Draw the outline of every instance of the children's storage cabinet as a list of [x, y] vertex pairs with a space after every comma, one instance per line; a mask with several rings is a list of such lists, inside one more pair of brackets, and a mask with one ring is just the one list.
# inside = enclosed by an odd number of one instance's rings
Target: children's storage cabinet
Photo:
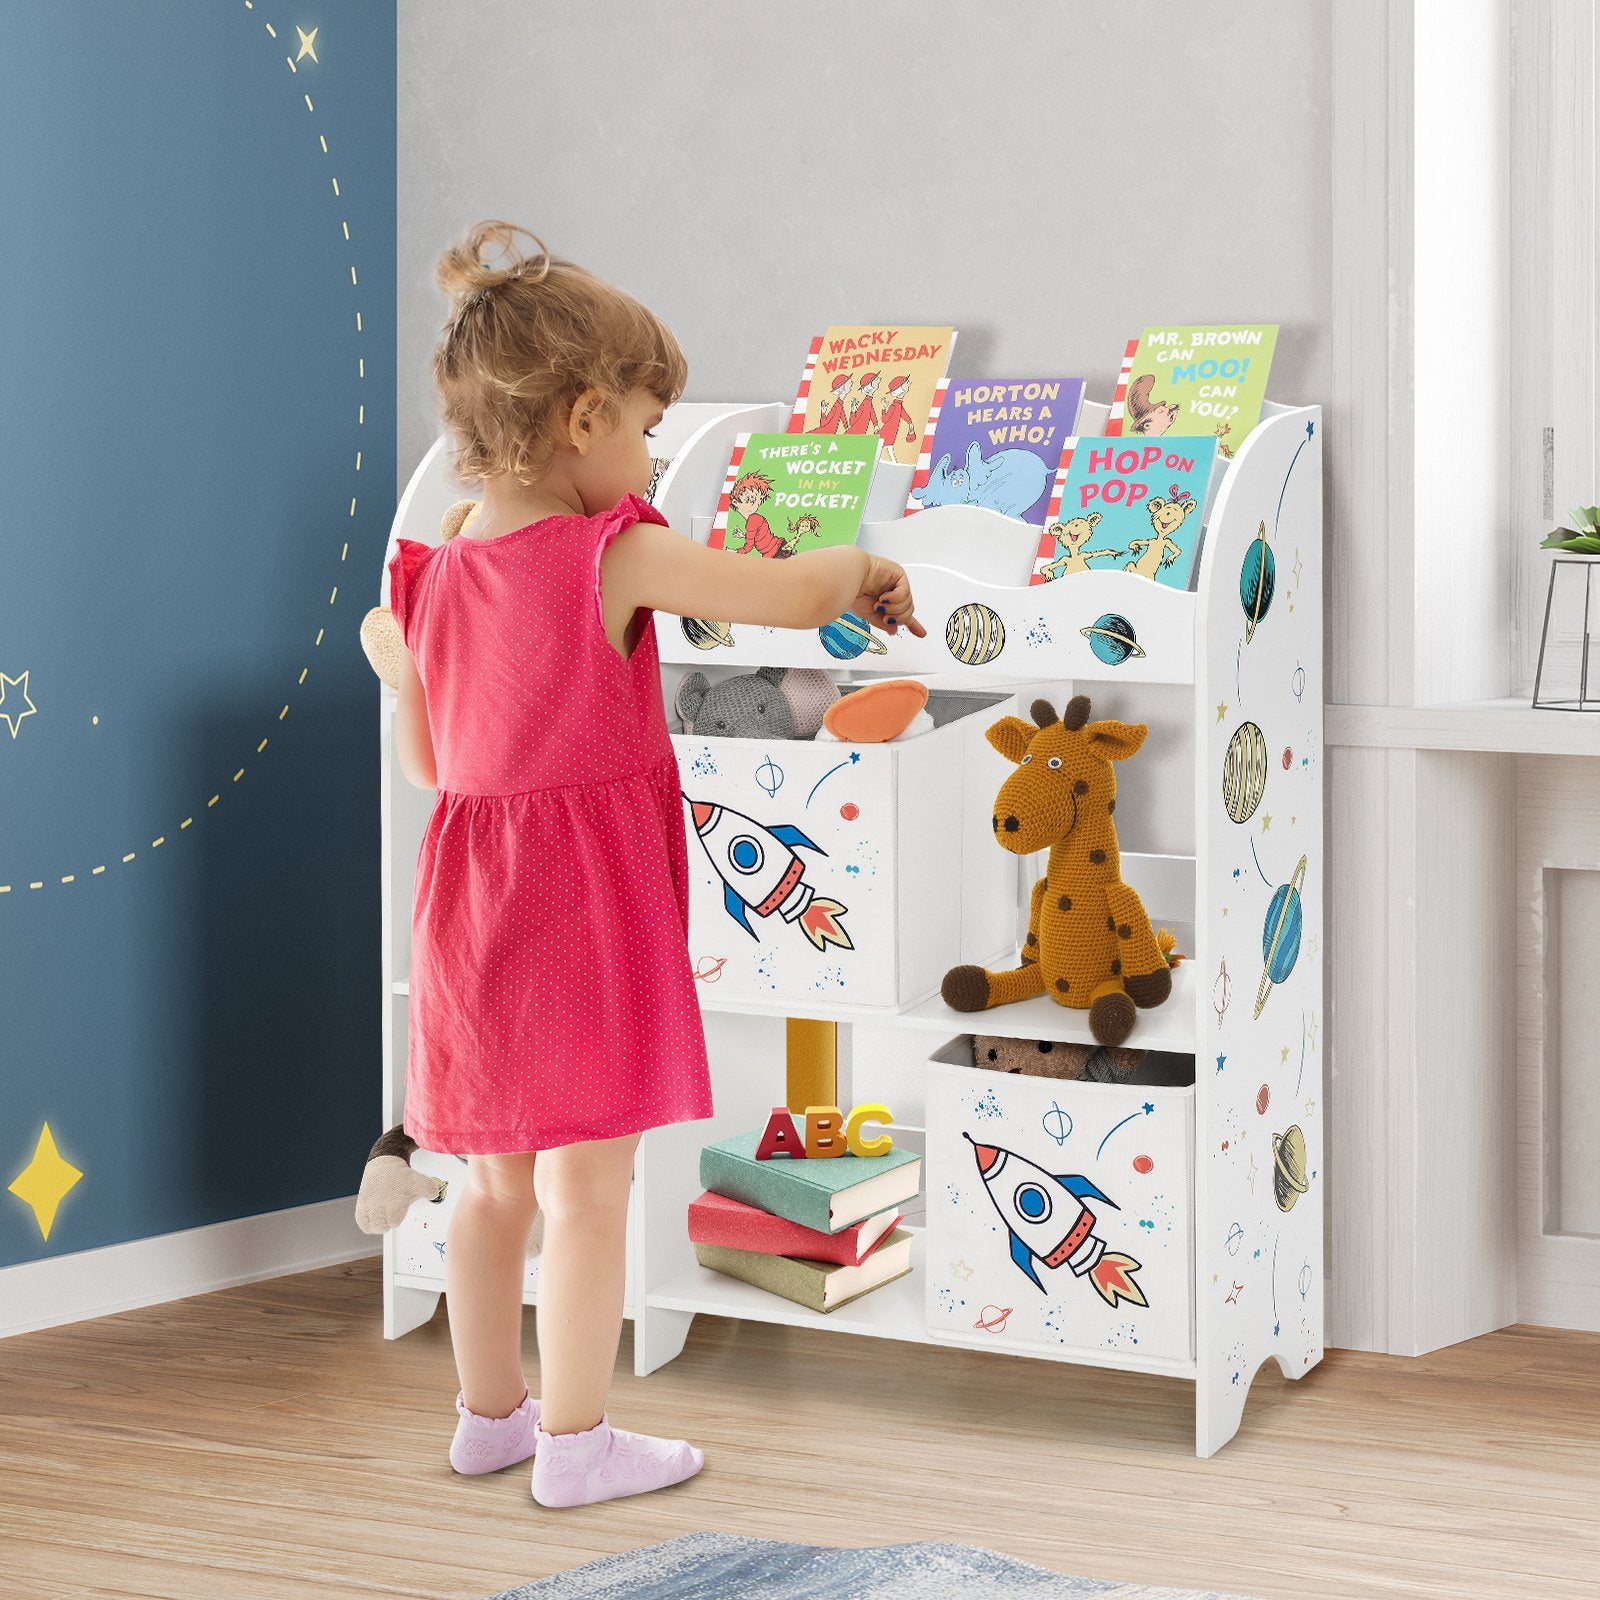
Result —
[[[937, 729], [893, 746], [694, 738], [677, 731], [692, 869], [690, 947], [713, 1065], [714, 1116], [648, 1132], [636, 1167], [628, 1295], [637, 1371], [649, 1372], [678, 1354], [695, 1314], [706, 1313], [1182, 1376], [1196, 1383], [1196, 1450], [1209, 1456], [1236, 1432], [1252, 1376], [1267, 1359], [1299, 1378], [1323, 1350], [1321, 421], [1319, 408], [1268, 406], [1210, 494], [1196, 592], [1176, 592], [1121, 571], [1097, 570], [1033, 588], [1012, 581], [1038, 531], [985, 511], [950, 506], [899, 518], [905, 481], [880, 468], [861, 541], [907, 564], [927, 638], [881, 636], [847, 661], [826, 630], [688, 627], [657, 617], [667, 706], [685, 672], [727, 673], [769, 663], [926, 678]], [[1151, 1052], [1134, 1078], [1114, 1085], [1013, 1076], [970, 1066], [969, 1033], [1090, 1043], [1086, 1014], [1041, 998], [967, 1015], [943, 1004], [938, 982], [958, 962], [1013, 967], [1044, 853], [1020, 860], [995, 846], [988, 818], [1008, 766], [982, 736], [991, 721], [1079, 693], [1091, 697], [1093, 717], [1148, 723], [1146, 746], [1117, 771], [1122, 875], [1185, 953], [1165, 1004], [1140, 1013], [1128, 1045]], [[685, 1231], [702, 1145], [759, 1123], [785, 1096], [784, 1017], [834, 1018], [840, 1027], [840, 1103], [882, 1098], [895, 1109], [894, 1138], [924, 1152], [924, 1197], [911, 1211], [913, 1273], [825, 1316], [698, 1266]], [[403, 993], [412, 868], [430, 797], [410, 793], [392, 762], [392, 697], [384, 690], [386, 1122], [399, 1121], [404, 1074]], [[657, 447], [672, 458], [655, 498], [674, 526], [704, 539], [735, 432], [782, 426], [783, 407], [679, 404], [665, 419]], [[815, 946], [797, 926], [745, 914], [716, 826], [698, 831], [718, 807], [761, 844], [799, 851], [810, 889], [839, 903], [851, 943]], [[385, 1242], [386, 1330], [393, 1337], [432, 1311], [437, 1295], [405, 1235]], [[432, 542], [453, 489], [437, 444], [416, 473], [396, 516], [395, 534]], [[1028, 1233], [1035, 1173], [1071, 1184], [1073, 1215], [1044, 1217], [1073, 1247], [1051, 1266], [1010, 1242]], [[1080, 431], [1093, 432], [1106, 411], [1086, 404]]]

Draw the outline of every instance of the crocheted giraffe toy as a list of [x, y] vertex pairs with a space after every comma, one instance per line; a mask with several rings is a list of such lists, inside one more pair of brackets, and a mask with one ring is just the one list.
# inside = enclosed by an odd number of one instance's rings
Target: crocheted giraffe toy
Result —
[[1113, 764], [1138, 752], [1148, 727], [1106, 720], [1090, 722], [1090, 699], [1076, 695], [1060, 719], [1045, 699], [1032, 703], [1033, 723], [1010, 715], [986, 730], [990, 744], [1018, 766], [998, 790], [993, 822], [997, 843], [1021, 856], [1049, 846], [1048, 872], [1033, 887], [1028, 932], [1018, 969], [996, 973], [971, 964], [948, 971], [941, 987], [946, 1004], [960, 1011], [977, 1011], [1046, 994], [1063, 1006], [1088, 1010], [1090, 1031], [1103, 1046], [1119, 1046], [1133, 1030], [1137, 1007], [1159, 1006], [1171, 993], [1171, 971], [1137, 893], [1121, 880], [1119, 849], [1114, 823], [1116, 781]]

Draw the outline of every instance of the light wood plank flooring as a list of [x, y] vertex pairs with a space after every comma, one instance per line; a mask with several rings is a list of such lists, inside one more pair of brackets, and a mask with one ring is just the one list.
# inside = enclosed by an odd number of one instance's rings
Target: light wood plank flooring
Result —
[[[1337, 1352], [1298, 1385], [1267, 1369], [1257, 1378], [1240, 1436], [1210, 1463], [1193, 1458], [1190, 1389], [1176, 1381], [702, 1317], [682, 1357], [648, 1379], [634, 1380], [626, 1328], [611, 1412], [618, 1423], [691, 1437], [707, 1450], [705, 1473], [675, 1490], [579, 1511], [547, 1512], [530, 1500], [526, 1468], [465, 1480], [447, 1466], [455, 1387], [444, 1302], [430, 1325], [393, 1344], [382, 1340], [379, 1262], [373, 1259], [0, 1342], [0, 1593], [10, 1600], [137, 1596], [160, 1600], [290, 1600], [374, 1595], [473, 1600], [609, 1553], [703, 1529], [839, 1545], [945, 1538], [985, 1545], [1058, 1570], [1295, 1600], [1414, 1596], [1593, 1600], [1600, 1582], [1600, 1337], [1518, 1327], [1417, 1361]], [[537, 1382], [533, 1312], [524, 1326], [528, 1373]]]

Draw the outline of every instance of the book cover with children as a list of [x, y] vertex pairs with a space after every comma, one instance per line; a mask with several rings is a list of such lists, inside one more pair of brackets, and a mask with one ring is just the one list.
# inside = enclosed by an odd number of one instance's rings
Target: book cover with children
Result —
[[1090, 570], [1124, 570], [1181, 590], [1191, 587], [1206, 495], [1218, 449], [1216, 437], [1183, 437], [1159, 443], [1133, 439], [1073, 438], [1066, 441], [1054, 480], [1031, 583], [1038, 584]]
[[1278, 331], [1277, 325], [1195, 325], [1147, 328], [1126, 347], [1105, 431], [1106, 436], [1211, 435], [1217, 439], [1219, 455], [1230, 457], [1259, 420]]
[[956, 334], [951, 327], [834, 326], [812, 341], [789, 426], [789, 432], [874, 437], [884, 459], [911, 465], [917, 463], [921, 439], [942, 393]]
[[878, 440], [869, 436], [806, 437], [787, 434], [739, 434], [733, 451], [709, 539], [709, 547], [781, 560], [804, 550], [854, 542], [859, 528], [878, 451]]
[[978, 505], [1035, 525], [1044, 522], [1053, 477], [1066, 439], [1074, 434], [1085, 385], [1081, 378], [1007, 379], [962, 379], [951, 380], [936, 414], [930, 418], [907, 503], [907, 513], [945, 504]]

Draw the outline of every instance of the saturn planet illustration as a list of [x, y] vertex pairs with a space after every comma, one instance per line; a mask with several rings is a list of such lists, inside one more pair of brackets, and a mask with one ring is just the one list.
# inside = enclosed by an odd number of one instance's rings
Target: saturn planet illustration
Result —
[[1080, 633], [1088, 642], [1095, 657], [1108, 665], [1120, 665], [1131, 659], [1146, 657], [1146, 652], [1138, 641], [1132, 623], [1122, 614], [1108, 613], [1099, 617], [1092, 625], [1081, 628]]
[[1252, 721], [1245, 721], [1236, 729], [1229, 742], [1223, 766], [1222, 791], [1227, 814], [1234, 823], [1243, 824], [1253, 815], [1263, 797], [1268, 769], [1266, 742], [1261, 728]]
[[1307, 870], [1307, 857], [1302, 854], [1290, 883], [1278, 885], [1273, 895], [1263, 925], [1263, 957], [1265, 965], [1258, 989], [1253, 1016], [1259, 1018], [1274, 985], [1285, 981], [1294, 968], [1300, 950], [1303, 914], [1301, 897]]
[[701, 650], [709, 650], [718, 646], [730, 646], [734, 644], [729, 623], [686, 617], [681, 619], [682, 630], [687, 641], [694, 647]]
[[1275, 588], [1275, 557], [1267, 539], [1264, 521], [1261, 521], [1257, 536], [1248, 547], [1241, 565], [1239, 585], [1240, 600], [1246, 620], [1245, 642], [1250, 642], [1257, 625], [1270, 608]]
[[1289, 1212], [1300, 1196], [1308, 1191], [1306, 1146], [1302, 1129], [1297, 1125], [1291, 1125], [1282, 1135], [1272, 1134], [1274, 1168], [1273, 1177], [1274, 1197], [1279, 1210]]
[[867, 625], [847, 612], [819, 628], [819, 636], [824, 647], [835, 659], [852, 660], [867, 652], [879, 655], [887, 654], [887, 647], [884, 641], [874, 636]]
[[989, 607], [977, 602], [970, 602], [953, 610], [947, 621], [945, 633], [947, 648], [956, 659], [968, 665], [983, 665], [993, 660], [999, 655], [1005, 644], [1005, 630], [1001, 617]]

